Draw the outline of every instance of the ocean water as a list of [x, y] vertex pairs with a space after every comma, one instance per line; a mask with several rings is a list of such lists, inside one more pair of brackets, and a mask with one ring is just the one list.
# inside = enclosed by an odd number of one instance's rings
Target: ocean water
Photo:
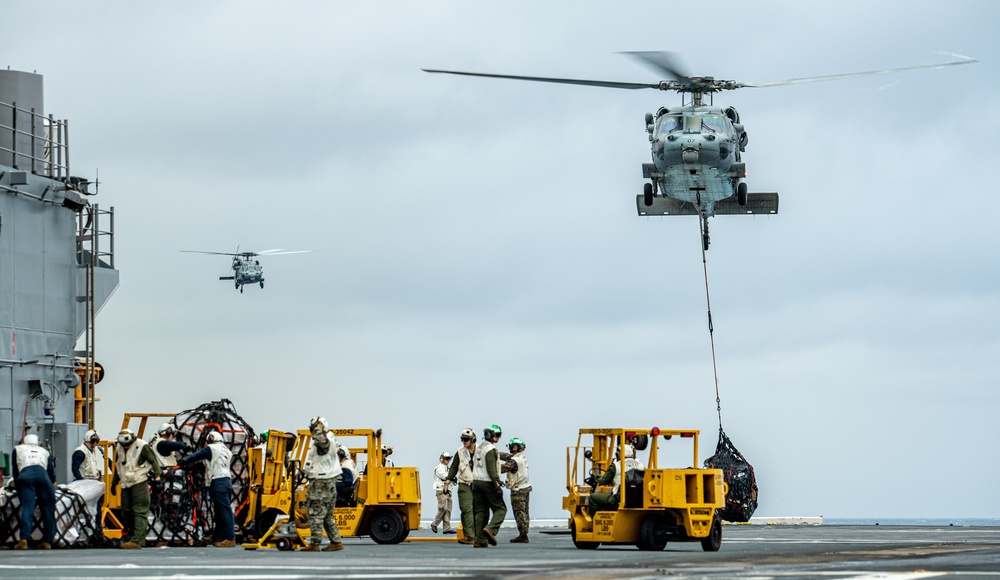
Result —
[[845, 518], [823, 517], [823, 525], [856, 525], [873, 526], [877, 525], [898, 526], [933, 526], [937, 527], [958, 526], [962, 527], [981, 526], [1000, 526], [1000, 518]]

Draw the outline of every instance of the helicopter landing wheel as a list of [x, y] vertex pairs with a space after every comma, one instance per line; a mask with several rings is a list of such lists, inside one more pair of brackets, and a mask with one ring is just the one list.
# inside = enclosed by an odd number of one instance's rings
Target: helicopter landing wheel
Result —
[[644, 183], [643, 201], [645, 206], [648, 207], [652, 205], [654, 196], [652, 183]]
[[261, 289], [265, 288], [264, 287], [264, 282], [262, 281], [261, 280], [259, 284]]
[[748, 197], [748, 188], [746, 182], [740, 182], [737, 187], [737, 202], [740, 207], [746, 206]]
[[240, 293], [243, 293], [244, 289], [243, 286], [241, 286], [239, 287]]

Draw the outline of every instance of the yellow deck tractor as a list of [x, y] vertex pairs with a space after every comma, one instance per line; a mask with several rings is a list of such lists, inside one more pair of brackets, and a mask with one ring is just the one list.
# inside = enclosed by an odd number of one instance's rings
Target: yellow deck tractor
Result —
[[[662, 430], [655, 427], [651, 429], [580, 429], [576, 446], [567, 447], [567, 495], [563, 499], [563, 508], [570, 512], [569, 525], [575, 547], [582, 549], [595, 549], [602, 544], [634, 544], [641, 550], [662, 550], [669, 541], [700, 541], [704, 551], [716, 551], [721, 547], [722, 529], [716, 510], [724, 507], [726, 490], [721, 469], [698, 469], [698, 430]], [[664, 449], [678, 441], [689, 441], [694, 445], [689, 468], [660, 468], [660, 449], [673, 460], [677, 449]]]
[[[376, 543], [389, 544], [402, 542], [412, 530], [419, 529], [421, 508], [419, 473], [416, 467], [383, 466], [382, 431], [369, 429], [335, 429], [334, 434], [339, 444], [347, 449], [358, 466], [359, 475], [351, 493], [339, 494], [335, 511], [336, 523], [342, 536], [370, 536]], [[310, 445], [311, 435], [306, 429], [294, 434], [276, 431], [268, 431], [265, 445], [250, 449], [249, 468], [250, 490], [244, 528], [257, 536], [257, 541], [243, 543], [245, 549], [276, 548], [280, 550], [291, 550], [306, 546], [310, 535], [307, 518], [306, 489], [308, 483], [300, 472]]]

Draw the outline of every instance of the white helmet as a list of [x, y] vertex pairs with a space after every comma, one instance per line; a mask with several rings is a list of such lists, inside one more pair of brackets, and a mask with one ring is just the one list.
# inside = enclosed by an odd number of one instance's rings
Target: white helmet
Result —
[[96, 443], [100, 441], [100, 437], [99, 433], [95, 430], [89, 430], [85, 433], [84, 440], [86, 442]]
[[465, 428], [460, 435], [460, 439], [464, 441], [470, 441], [475, 442], [477, 438], [475, 432], [470, 428]]
[[116, 439], [118, 443], [125, 447], [129, 447], [136, 439], [136, 435], [132, 430], [128, 429], [124, 429], [119, 432]]
[[222, 434], [217, 431], [212, 431], [207, 434], [207, 440], [209, 444], [218, 443], [223, 442], [223, 438]]
[[317, 416], [310, 419], [309, 428], [312, 429], [319, 424], [322, 427], [323, 431], [327, 431], [329, 428], [327, 420], [321, 416]]
[[449, 452], [445, 451], [440, 455], [440, 459], [451, 460], [452, 456]]
[[384, 445], [382, 447], [382, 453], [383, 457], [387, 457], [393, 454], [393, 447]]
[[38, 445], [39, 441], [38, 436], [34, 434], [29, 434], [24, 436], [23, 440], [23, 444], [28, 445]]
[[172, 435], [174, 432], [174, 426], [170, 423], [163, 423], [157, 432], [160, 435]]

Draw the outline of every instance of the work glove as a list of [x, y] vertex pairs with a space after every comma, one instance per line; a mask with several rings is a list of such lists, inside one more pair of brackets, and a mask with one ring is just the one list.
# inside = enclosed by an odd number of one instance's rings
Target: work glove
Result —
[[501, 486], [497, 486], [496, 489], [496, 494], [498, 498], [503, 499], [503, 489]]
[[585, 484], [589, 485], [592, 489], [597, 487], [597, 482], [594, 476], [588, 476], [584, 481]]

